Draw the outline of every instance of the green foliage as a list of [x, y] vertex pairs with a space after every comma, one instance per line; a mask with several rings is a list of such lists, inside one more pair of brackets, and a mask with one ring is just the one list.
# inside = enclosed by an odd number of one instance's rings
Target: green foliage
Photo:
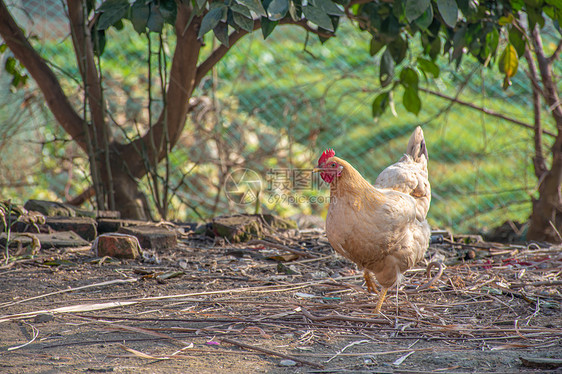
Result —
[[[509, 0], [476, 2], [463, 0], [401, 0], [392, 2], [381, 2], [375, 1], [350, 5], [349, 10], [357, 22], [359, 29], [369, 33], [371, 40], [369, 51], [373, 56], [384, 50], [378, 67], [381, 86], [395, 89], [399, 85], [393, 84], [398, 78], [393, 70], [401, 68], [408, 54], [412, 40], [418, 37], [424, 49], [415, 52], [406, 64], [419, 68], [424, 75], [439, 76], [440, 70], [434, 62], [441, 55], [459, 67], [467, 52], [485, 66], [489, 66], [491, 60], [497, 59], [498, 68], [504, 79], [503, 88], [507, 89], [511, 84], [511, 78], [517, 72], [518, 59], [522, 58], [527, 40], [521, 32], [518, 12], [526, 12], [530, 28], [537, 24], [543, 28], [546, 16], [557, 24], [562, 18], [562, 6], [560, 1], [533, 1]], [[344, 8], [349, 6], [349, 1], [315, 0], [234, 0], [227, 2], [214, 2], [198, 0], [193, 3], [196, 7], [196, 16], [202, 17], [198, 36], [202, 38], [211, 31], [223, 45], [229, 46], [229, 29], [253, 32], [255, 22], [259, 20], [263, 37], [268, 38], [281, 20], [306, 21], [317, 27], [320, 41], [324, 42], [337, 31], [340, 17], [345, 17]], [[94, 35], [97, 54], [102, 54], [105, 44], [105, 30], [112, 26], [121, 28], [123, 19], [129, 19], [137, 32], [161, 32], [164, 23], [173, 23], [177, 11], [175, 1], [139, 0], [131, 3], [127, 0], [105, 0], [96, 11], [99, 15]], [[403, 97], [405, 108], [415, 114], [420, 112], [422, 104], [420, 100], [417, 86], [411, 86], [405, 90]], [[374, 114], [380, 114], [384, 107], [380, 101], [372, 105]], [[500, 43], [500, 35], [505, 35], [509, 40], [507, 47]]]
[[[21, 62], [17, 60], [14, 56], [9, 55], [5, 60], [4, 66], [4, 70], [9, 74], [10, 74], [12, 78], [10, 82], [11, 89], [16, 89], [24, 86], [27, 82], [28, 76]], [[3, 42], [0, 46], [0, 56], [7, 52], [7, 45]]]
[[[421, 120], [416, 115], [436, 116], [441, 102], [419, 91], [420, 77], [442, 87], [458, 87], [458, 76], [447, 67], [451, 61], [462, 72], [470, 55], [483, 66], [494, 66], [481, 74], [491, 82], [498, 79], [498, 71], [515, 86], [518, 74], [516, 63], [523, 53], [526, 40], [516, 27], [518, 11], [529, 12], [530, 23], [544, 24], [545, 16], [560, 22], [560, 3], [556, 1], [422, 1], [368, 2], [347, 7], [348, 1], [313, 0], [236, 0], [225, 2], [194, 0], [195, 16], [201, 19], [200, 38], [216, 37], [221, 43], [228, 45], [228, 32], [234, 30], [254, 31], [255, 22], [260, 21], [262, 36], [271, 39], [271, 46], [252, 36], [236, 45], [216, 69], [224, 87], [215, 94], [226, 109], [219, 112], [223, 119], [198, 132], [199, 137], [228, 138], [239, 148], [231, 153], [246, 161], [263, 146], [270, 151], [252, 165], [283, 166], [284, 158], [296, 157], [295, 165], [306, 165], [313, 157], [308, 151], [315, 147], [336, 146], [372, 180], [376, 174], [401, 154], [410, 129]], [[467, 109], [460, 109], [427, 126], [435, 132], [448, 132], [447, 143], [434, 134], [429, 137], [436, 197], [431, 219], [438, 225], [460, 226], [466, 214], [476, 214], [504, 202], [501, 197], [489, 197], [485, 201], [472, 198], [470, 193], [480, 193], [479, 184], [481, 180], [497, 178], [496, 186], [503, 191], [513, 183], [513, 176], [505, 171], [517, 170], [522, 175], [530, 170], [527, 153], [523, 160], [511, 147], [509, 157], [495, 158], [512, 144], [501, 138], [483, 139], [493, 127]], [[98, 9], [88, 8], [98, 13], [92, 34], [96, 47], [96, 53], [103, 58], [105, 94], [112, 115], [125, 107], [127, 125], [122, 127], [125, 138], [136, 134], [134, 125], [149, 104], [138, 98], [145, 94], [146, 84], [140, 77], [146, 77], [146, 38], [152, 32], [168, 35], [177, 13], [175, 1], [138, 0], [133, 1], [106, 0]], [[356, 26], [365, 32], [359, 36], [352, 32], [349, 22], [342, 37], [336, 38], [324, 49], [318, 41], [306, 43], [304, 53], [300, 44], [274, 38], [276, 26], [283, 20], [308, 21], [308, 26], [321, 32], [318, 39], [323, 42], [336, 32], [341, 33], [340, 19], [346, 9], [352, 15]], [[179, 150], [171, 155], [172, 169], [188, 174], [191, 167], [197, 167], [198, 176], [218, 177], [217, 165], [207, 160], [217, 160], [221, 146], [217, 144], [199, 166], [192, 164], [194, 154], [186, 158]], [[50, 61], [70, 76], [77, 76], [69, 39], [61, 43], [41, 47], [51, 51]], [[527, 116], [518, 105], [508, 104], [500, 92], [493, 91], [495, 98], [485, 103], [488, 107], [506, 109], [516, 116]], [[49, 167], [54, 171], [65, 150], [53, 143], [44, 151], [58, 156], [48, 159]], [[201, 205], [214, 197], [208, 184], [203, 184], [202, 196], [195, 197]], [[468, 101], [479, 101], [481, 87], [472, 87], [465, 96]], [[528, 201], [528, 180], [524, 179], [518, 199]], [[64, 83], [66, 90], [77, 89], [77, 83], [67, 79]], [[283, 143], [281, 156], [270, 150]], [[124, 60], [114, 59], [110, 53], [122, 53]], [[493, 222], [502, 216], [490, 214], [487, 222]], [[524, 131], [514, 131], [514, 135], [524, 139]], [[66, 48], [65, 54], [56, 54], [56, 48]], [[277, 55], [287, 59], [286, 64], [276, 60]], [[155, 107], [163, 103], [155, 98], [151, 104]], [[230, 98], [233, 91], [239, 98], [239, 102]], [[393, 97], [402, 97], [401, 102], [394, 104]], [[357, 102], [373, 104], [365, 107], [357, 106]], [[174, 38], [170, 37], [169, 45], [173, 51]], [[511, 104], [524, 98], [511, 97]], [[315, 206], [311, 211], [320, 212], [322, 207]], [[274, 105], [268, 100], [272, 97], [278, 98]], [[59, 182], [54, 175], [47, 182]], [[369, 62], [366, 51], [375, 57]], [[275, 76], [269, 82], [263, 75]], [[132, 28], [141, 36], [128, 32]], [[503, 124], [502, 131], [511, 131]], [[284, 110], [274, 112], [274, 106]], [[200, 182], [195, 177], [193, 186]], [[377, 117], [374, 125], [371, 115]]]

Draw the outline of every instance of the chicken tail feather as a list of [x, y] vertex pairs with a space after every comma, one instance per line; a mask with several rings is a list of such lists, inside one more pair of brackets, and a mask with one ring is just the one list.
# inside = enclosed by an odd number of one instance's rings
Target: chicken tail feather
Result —
[[422, 156], [425, 156], [425, 160], [428, 161], [428, 154], [424, 137], [422, 128], [419, 125], [414, 131], [411, 136], [408, 143], [407, 150], [407, 154], [411, 156], [415, 162], [419, 162], [422, 160]]

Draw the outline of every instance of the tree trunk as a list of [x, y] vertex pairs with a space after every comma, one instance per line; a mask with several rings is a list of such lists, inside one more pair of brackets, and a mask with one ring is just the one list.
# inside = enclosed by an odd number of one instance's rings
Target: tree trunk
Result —
[[116, 207], [121, 214], [121, 218], [144, 220], [152, 219], [148, 205], [148, 201], [146, 197], [139, 187], [138, 181], [131, 175], [122, 159], [112, 152], [111, 160], [112, 166], [113, 191]]
[[[184, 128], [189, 107], [188, 102], [195, 88], [201, 80], [226, 54], [235, 43], [249, 32], [242, 29], [234, 31], [229, 35], [228, 47], [221, 44], [198, 65], [199, 54], [203, 44], [198, 35], [203, 15], [194, 15], [190, 2], [177, 1], [177, 15], [175, 24], [176, 44], [169, 75], [169, 84], [163, 99], [165, 105], [158, 119], [144, 135], [126, 144], [114, 142], [110, 124], [107, 120], [101, 78], [93, 50], [88, 20], [84, 8], [84, 0], [67, 0], [71, 35], [90, 116], [88, 122], [71, 104], [52, 69], [34, 49], [10, 13], [4, 1], [0, 0], [0, 35], [17, 59], [23, 64], [42, 92], [49, 108], [57, 121], [88, 156], [99, 209], [111, 208], [120, 211], [123, 218], [146, 219], [150, 217], [146, 198], [140, 190], [138, 184], [139, 179], [156, 170], [158, 165], [178, 141]], [[279, 23], [298, 25], [313, 33], [318, 33], [309, 27], [305, 20], [294, 21], [290, 19], [284, 19]], [[254, 30], [261, 29], [260, 20], [254, 22]]]
[[[528, 240], [546, 241], [554, 243], [562, 243], [562, 196], [561, 192], [562, 180], [562, 108], [554, 76], [552, 70], [552, 65], [561, 49], [557, 48], [557, 52], [548, 58], [545, 56], [539, 29], [536, 25], [530, 33], [530, 39], [533, 45], [542, 83], [542, 95], [551, 112], [557, 128], [557, 133], [555, 141], [551, 149], [552, 157], [552, 163], [550, 169], [536, 173], [539, 178], [538, 199], [533, 199], [532, 210], [527, 238]], [[534, 131], [540, 130], [540, 125]]]
[[527, 238], [529, 240], [545, 241], [553, 243], [562, 243], [562, 238], [560, 233], [562, 226], [562, 200], [560, 194], [560, 179], [548, 171], [542, 181], [539, 187], [539, 199], [533, 199], [532, 210]]

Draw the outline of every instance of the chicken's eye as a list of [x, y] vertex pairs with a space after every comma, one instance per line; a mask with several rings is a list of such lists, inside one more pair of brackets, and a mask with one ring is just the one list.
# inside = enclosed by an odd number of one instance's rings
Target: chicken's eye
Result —
[[330, 166], [333, 168], [335, 168], [336, 167], [336, 163], [332, 162]]

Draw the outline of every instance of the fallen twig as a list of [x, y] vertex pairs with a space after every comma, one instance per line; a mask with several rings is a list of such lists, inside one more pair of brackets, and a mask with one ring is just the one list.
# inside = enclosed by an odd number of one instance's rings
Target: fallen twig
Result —
[[294, 249], [284, 245], [267, 241], [263, 240], [255, 239], [257, 240], [252, 240], [247, 242], [248, 245], [260, 245], [275, 248], [284, 250], [294, 254], [296, 254], [303, 257], [314, 258], [318, 257], [319, 256], [309, 253]]
[[288, 355], [265, 348], [252, 345], [226, 338], [219, 339], [224, 342], [244, 348], [257, 351], [287, 359], [289, 359], [300, 363], [319, 368], [324, 368], [323, 364], [320, 364], [299, 358], [292, 355]]

